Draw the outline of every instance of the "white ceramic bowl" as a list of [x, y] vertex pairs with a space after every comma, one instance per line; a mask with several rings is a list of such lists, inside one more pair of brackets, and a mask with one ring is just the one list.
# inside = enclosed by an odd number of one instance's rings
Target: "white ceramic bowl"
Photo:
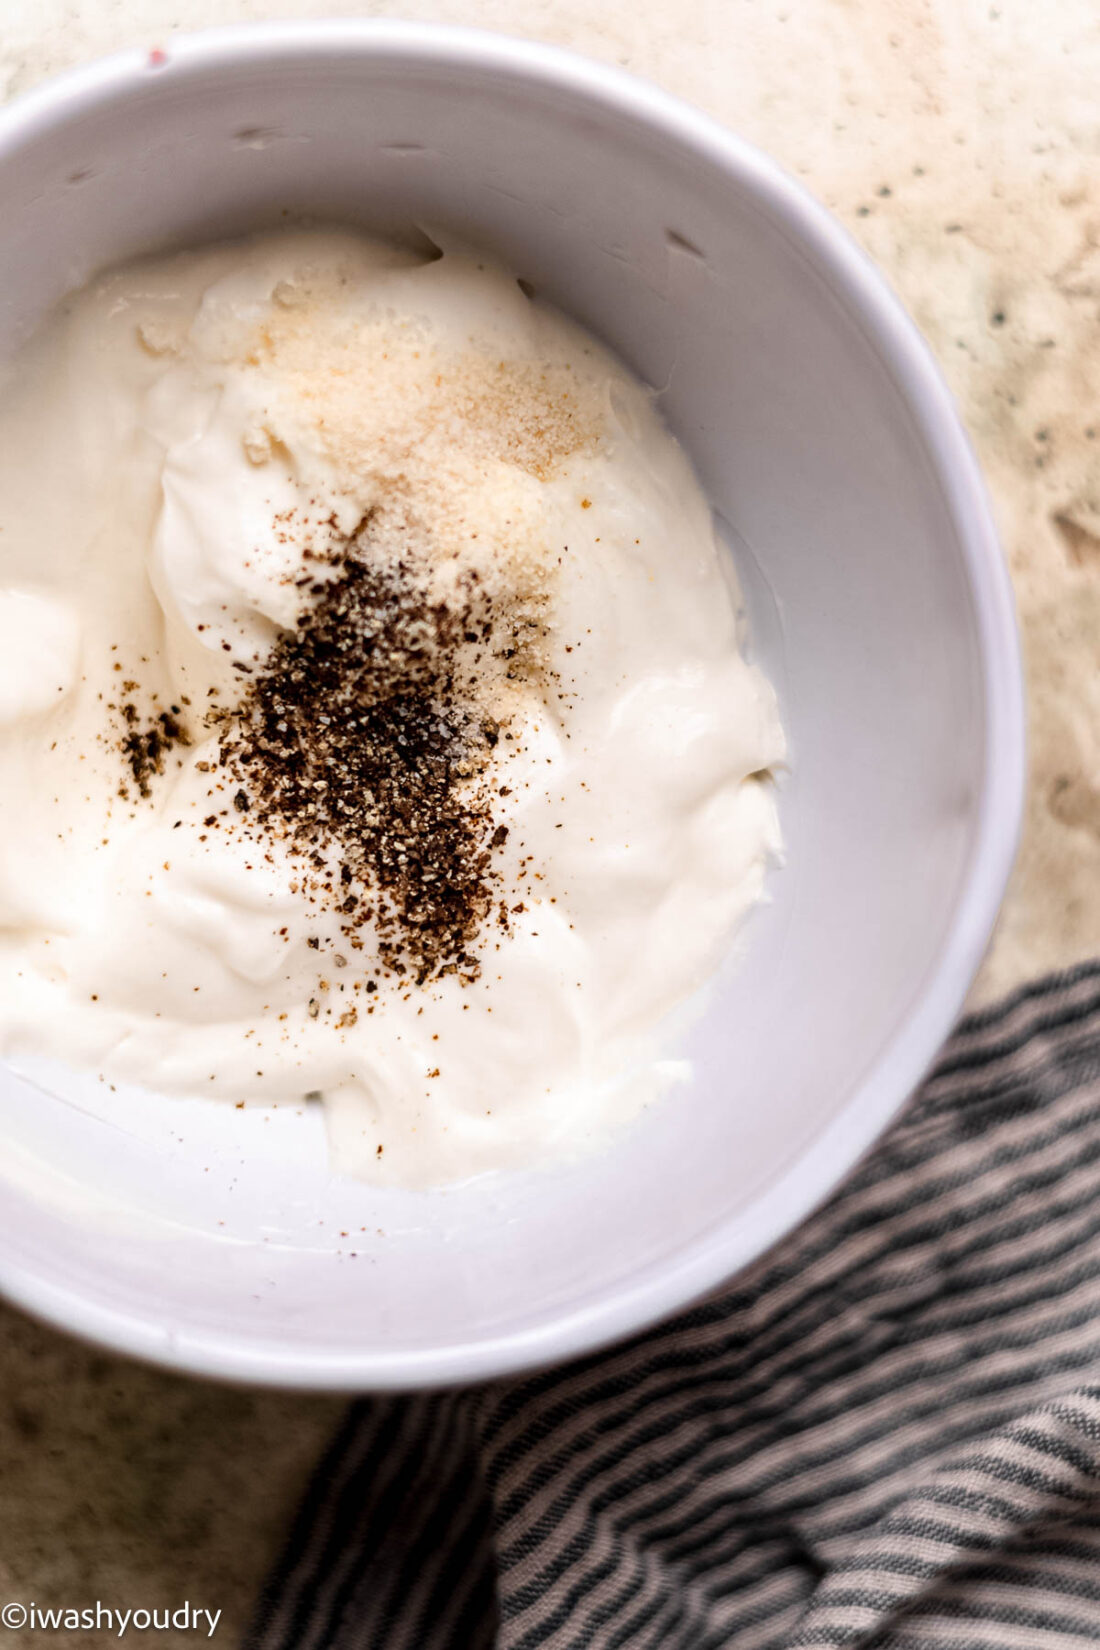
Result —
[[789, 861], [747, 934], [748, 960], [728, 973], [690, 1041], [696, 1077], [605, 1154], [550, 1173], [511, 1176], [437, 1194], [382, 1193], [329, 1177], [317, 1119], [109, 1094], [90, 1080], [56, 1100], [9, 1075], [1, 1086], [0, 1284], [8, 1297], [52, 1322], [111, 1346], [198, 1373], [317, 1388], [398, 1388], [487, 1377], [578, 1354], [642, 1327], [730, 1277], [790, 1229], [833, 1189], [899, 1109], [950, 1028], [987, 941], [1014, 850], [1022, 794], [1024, 714], [1012, 599], [979, 476], [952, 404], [920, 338], [865, 257], [833, 220], [762, 154], [649, 85], [558, 51], [483, 34], [394, 23], [357, 22], [240, 28], [172, 42], [166, 54], [126, 54], [55, 81], [0, 113], [0, 355], [63, 293], [102, 265], [148, 247], [240, 231], [290, 211], [359, 220], [384, 231], [419, 222], [448, 224], [475, 238], [607, 341], [655, 386], [734, 540], [758, 653], [780, 689], [792, 752], [782, 803]]

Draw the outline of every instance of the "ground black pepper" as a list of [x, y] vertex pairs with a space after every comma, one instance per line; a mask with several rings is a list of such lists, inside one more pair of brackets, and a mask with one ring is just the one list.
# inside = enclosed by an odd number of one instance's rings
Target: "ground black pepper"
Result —
[[[164, 757], [176, 746], [189, 746], [192, 740], [180, 720], [181, 706], [173, 705], [170, 710], [155, 714], [142, 725], [141, 713], [132, 701], [127, 700], [117, 708], [124, 724], [120, 742], [122, 754], [142, 798], [151, 795], [150, 778], [164, 771]], [[125, 784], [119, 793], [127, 800], [129, 792]], [[125, 683], [127, 688], [138, 684]]]
[[245, 825], [281, 837], [304, 861], [307, 888], [339, 911], [351, 945], [362, 949], [361, 928], [372, 925], [383, 970], [423, 983], [446, 974], [478, 978], [477, 936], [487, 919], [505, 923], [493, 853], [504, 845], [509, 831], [493, 817], [493, 794], [483, 781], [501, 731], [493, 719], [478, 711], [474, 671], [489, 650], [499, 659], [515, 659], [532, 632], [529, 616], [504, 623], [473, 572], [466, 573], [445, 601], [432, 594], [421, 564], [414, 557], [396, 562], [373, 553], [369, 521], [338, 551], [329, 578], [304, 580], [313, 599], [293, 631], [284, 632], [257, 670], [236, 709], [211, 713], [221, 735], [220, 765], [237, 788], [232, 800]]

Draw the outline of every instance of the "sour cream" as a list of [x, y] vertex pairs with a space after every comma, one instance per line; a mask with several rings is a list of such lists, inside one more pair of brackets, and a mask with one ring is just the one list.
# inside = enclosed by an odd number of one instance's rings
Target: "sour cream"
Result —
[[[736, 592], [699, 483], [642, 385], [577, 326], [526, 295], [505, 271], [457, 247], [431, 263], [351, 234], [308, 230], [128, 265], [74, 295], [9, 371], [0, 429], [0, 1053], [54, 1057], [164, 1096], [187, 1094], [243, 1104], [324, 1100], [337, 1167], [381, 1181], [422, 1186], [556, 1158], [597, 1144], [658, 1091], [666, 1017], [715, 970], [781, 846], [770, 772], [785, 753], [773, 690], [740, 651]], [[318, 897], [286, 839], [242, 812], [222, 760], [228, 718], [331, 573], [327, 558], [367, 521], [377, 523], [377, 554], [408, 564], [444, 602], [464, 577], [535, 617], [537, 664], [516, 672], [490, 660], [476, 684], [477, 713], [504, 731], [482, 778], [503, 831], [492, 869], [508, 917], [481, 925], [476, 978], [447, 974], [421, 983], [383, 969], [369, 922], [352, 950], [338, 905]], [[146, 773], [126, 740], [159, 729]]]

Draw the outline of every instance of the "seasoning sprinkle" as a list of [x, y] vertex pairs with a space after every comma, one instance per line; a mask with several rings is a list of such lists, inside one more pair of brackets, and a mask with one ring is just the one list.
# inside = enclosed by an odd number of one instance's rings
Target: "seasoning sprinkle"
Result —
[[311, 586], [318, 593], [292, 630], [279, 637], [234, 710], [211, 713], [221, 733], [220, 763], [236, 788], [233, 803], [249, 824], [281, 838], [305, 861], [308, 891], [340, 911], [342, 931], [360, 949], [364, 925], [373, 925], [383, 969], [422, 983], [451, 973], [469, 981], [479, 977], [476, 937], [490, 915], [503, 923], [494, 856], [509, 834], [493, 817], [494, 794], [484, 780], [502, 731], [493, 717], [477, 709], [477, 661], [490, 651], [510, 669], [534, 634], [529, 611], [507, 614], [468, 570], [445, 600], [430, 586], [421, 557], [393, 560], [373, 553], [369, 517], [338, 552], [332, 576]]
[[[131, 699], [118, 706], [123, 725], [120, 741], [121, 751], [141, 797], [149, 797], [151, 793], [150, 779], [163, 772], [165, 755], [176, 746], [190, 746], [191, 738], [180, 720], [180, 709], [176, 706], [153, 716], [142, 725], [141, 713]], [[119, 793], [127, 800], [129, 793], [124, 785]], [[125, 688], [136, 689], [137, 683], [125, 683]]]

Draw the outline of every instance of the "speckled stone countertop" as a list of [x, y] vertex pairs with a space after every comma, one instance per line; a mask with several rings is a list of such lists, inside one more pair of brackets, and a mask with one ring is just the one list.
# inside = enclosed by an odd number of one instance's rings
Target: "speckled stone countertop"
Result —
[[[1035, 974], [1100, 952], [1100, 101], [1100, 19], [1089, 0], [652, 0], [408, 0], [402, 15], [503, 29], [567, 45], [649, 76], [718, 116], [771, 152], [833, 208], [884, 268], [927, 335], [958, 398], [986, 471], [1018, 595], [1030, 679], [1032, 776], [1023, 847], [999, 929], [974, 996], [984, 1000]], [[209, 1387], [101, 1356], [0, 1308], [0, 1597], [55, 1606], [100, 1600], [123, 1608], [195, 1605], [223, 1610], [214, 1643], [235, 1644], [303, 1482], [340, 1410], [340, 1402]], [[14, 96], [50, 72], [127, 44], [155, 45], [183, 29], [256, 17], [383, 13], [372, 3], [254, 3], [250, 0], [0, 0], [0, 94]], [[0, 1644], [117, 1645], [111, 1634], [5, 1632]], [[195, 1643], [194, 1635], [167, 1631], [157, 1643]]]

